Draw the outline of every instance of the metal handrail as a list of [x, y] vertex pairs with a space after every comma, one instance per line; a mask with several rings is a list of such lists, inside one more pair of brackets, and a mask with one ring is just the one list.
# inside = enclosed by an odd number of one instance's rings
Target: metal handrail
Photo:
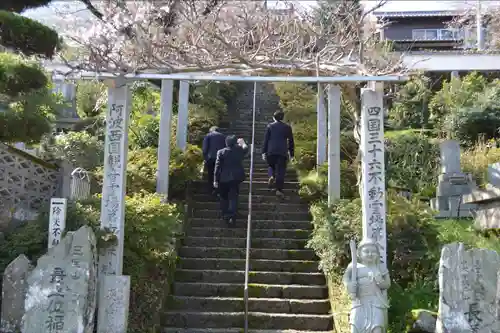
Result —
[[249, 293], [248, 286], [249, 274], [250, 262], [251, 236], [252, 207], [252, 192], [253, 176], [254, 156], [255, 132], [256, 110], [256, 102], [257, 82], [254, 82], [253, 106], [252, 119], [252, 134], [251, 143], [249, 179], [248, 211], [247, 230], [246, 250], [245, 269], [244, 296], [244, 304], [245, 308], [244, 319], [244, 332], [248, 333], [248, 305]]

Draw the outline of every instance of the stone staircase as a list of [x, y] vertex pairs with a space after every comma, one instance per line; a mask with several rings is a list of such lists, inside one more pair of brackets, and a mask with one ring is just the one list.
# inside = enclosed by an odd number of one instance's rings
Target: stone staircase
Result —
[[[300, 333], [317, 332], [333, 332], [333, 322], [324, 275], [319, 271], [317, 259], [313, 251], [304, 248], [312, 226], [307, 205], [301, 202], [297, 192], [298, 184], [294, 173], [287, 175], [284, 200], [277, 198], [267, 185], [267, 166], [260, 158], [260, 154], [255, 154], [253, 186], [252, 229], [249, 282], [249, 327], [251, 333], [264, 333], [293, 332]], [[170, 309], [164, 316], [164, 333], [241, 333], [244, 327], [244, 301], [243, 297], [245, 262], [249, 185], [247, 181], [241, 186], [238, 218], [234, 227], [229, 227], [221, 220], [218, 202], [206, 192], [206, 186], [197, 186], [194, 195], [194, 205], [185, 238], [179, 252], [179, 261], [176, 273]], [[231, 123], [231, 132], [250, 141], [251, 135], [251, 100], [253, 93], [249, 88], [249, 93], [241, 95], [235, 103], [240, 106], [232, 112], [235, 116]], [[256, 147], [260, 148], [267, 122], [271, 120], [272, 114], [278, 106], [276, 98], [266, 89], [260, 89], [258, 98], [260, 109], [256, 125]]]

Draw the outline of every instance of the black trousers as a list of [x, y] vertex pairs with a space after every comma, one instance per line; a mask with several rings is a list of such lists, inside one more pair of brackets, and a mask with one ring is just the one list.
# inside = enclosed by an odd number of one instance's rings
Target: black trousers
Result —
[[282, 191], [284, 186], [284, 182], [286, 173], [287, 163], [287, 157], [280, 155], [268, 155], [266, 159], [269, 166], [272, 170], [272, 175], [275, 179], [276, 189]]
[[209, 190], [213, 190], [214, 176], [214, 171], [215, 167], [216, 159], [207, 159], [209, 160], [205, 161], [205, 165], [208, 175], [208, 188]]
[[220, 205], [222, 215], [224, 219], [236, 218], [237, 213], [239, 192], [239, 187], [241, 182], [237, 181], [231, 181], [229, 182], [219, 183], [219, 187]]

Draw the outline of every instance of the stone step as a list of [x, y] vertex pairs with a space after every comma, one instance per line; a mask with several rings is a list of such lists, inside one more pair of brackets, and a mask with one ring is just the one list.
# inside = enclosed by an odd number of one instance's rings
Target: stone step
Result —
[[[256, 207], [252, 209], [252, 218], [257, 220], [266, 219], [270, 219], [286, 221], [286, 220], [303, 221], [309, 221], [310, 217], [309, 212], [291, 212], [277, 211], [267, 210], [263, 208]], [[213, 219], [222, 218], [221, 213], [219, 209], [197, 209], [193, 208], [192, 213], [192, 217], [199, 218]], [[248, 209], [241, 209], [238, 211], [238, 215], [237, 219], [241, 220], [243, 219], [246, 221], [248, 213]]]
[[[188, 236], [183, 239], [183, 244], [187, 246], [196, 247], [206, 247], [229, 248], [246, 248], [246, 238], [222, 237], [196, 237]], [[290, 249], [303, 249], [308, 240], [294, 239], [266, 238], [251, 238], [251, 247], [255, 249], [259, 248]]]
[[[319, 262], [315, 261], [287, 260], [268, 260], [262, 259], [258, 260], [250, 259], [250, 270], [255, 271], [302, 272], [306, 273], [318, 271]], [[180, 258], [178, 266], [180, 268], [185, 269], [230, 270], [245, 270], [245, 259], [233, 259], [211, 258]]]
[[[242, 328], [225, 328], [221, 329], [213, 328], [164, 328], [161, 333], [242, 333]], [[288, 329], [282, 330], [257, 330], [249, 329], [247, 333], [332, 333], [332, 331], [316, 331], [292, 330]]]
[[[252, 187], [252, 195], [275, 195], [275, 191], [271, 190], [268, 186], [268, 182], [266, 181], [264, 186], [257, 187], [255, 186]], [[194, 184], [192, 188], [193, 194], [208, 194], [207, 187], [207, 182], [202, 184]], [[282, 199], [285, 203], [290, 197], [298, 196], [298, 187], [296, 188], [285, 188], [284, 193], [285, 197]], [[240, 187], [240, 195], [246, 195], [249, 193], [249, 189], [248, 184], [242, 184]]]
[[[284, 285], [289, 284], [312, 285], [325, 285], [325, 276], [321, 273], [308, 273], [252, 271], [249, 274], [249, 279], [250, 283], [265, 284], [279, 284]], [[195, 282], [218, 283], [237, 283], [245, 280], [245, 271], [223, 270], [199, 270], [177, 269], [175, 274], [176, 278], [175, 280], [181, 282]]]
[[[191, 237], [237, 237], [246, 238], [247, 234], [246, 228], [234, 228], [196, 227], [192, 227], [187, 231], [187, 235]], [[252, 229], [252, 238], [279, 238], [307, 240], [310, 235], [310, 230], [294, 229]]]
[[[249, 297], [276, 298], [317, 299], [328, 298], [328, 289], [326, 285], [277, 285], [249, 284]], [[209, 297], [215, 295], [219, 297], [243, 297], [244, 293], [244, 286], [243, 282], [239, 283], [188, 283], [175, 281], [173, 289], [174, 295], [185, 296], [190, 296]]]
[[[308, 215], [308, 208], [307, 204], [303, 203], [292, 203], [279, 201], [277, 197], [273, 202], [260, 202], [252, 201], [252, 212], [269, 211], [294, 214], [295, 213], [300, 213]], [[199, 210], [220, 210], [220, 203], [217, 201], [207, 202], [193, 202], [192, 209]], [[245, 210], [246, 212], [248, 209], [248, 201], [244, 201], [239, 198], [238, 203], [238, 209], [241, 211]]]
[[[327, 314], [330, 310], [330, 303], [328, 299], [311, 300], [270, 298], [249, 298], [248, 305], [248, 310], [252, 312], [281, 313], [310, 314]], [[172, 310], [178, 310], [208, 312], [240, 312], [245, 311], [245, 307], [244, 298], [214, 297], [172, 296]]]
[[[265, 229], [291, 229], [312, 230], [313, 226], [310, 221], [300, 221], [288, 220], [284, 221], [273, 219], [264, 219], [258, 220], [252, 217], [252, 230]], [[201, 227], [210, 228], [214, 227], [219, 228], [228, 228], [227, 224], [219, 218], [211, 218], [202, 217], [198, 218], [191, 218], [189, 222], [191, 227]], [[247, 222], [246, 216], [242, 221], [237, 221], [237, 225], [234, 227], [229, 228], [233, 230], [240, 228], [246, 230]]]
[[[248, 320], [249, 328], [256, 329], [288, 329], [322, 331], [333, 330], [333, 319], [331, 315], [290, 314], [274, 314], [255, 312], [248, 313]], [[164, 320], [165, 326], [170, 327], [174, 327], [211, 328], [223, 328], [244, 327], [244, 312], [166, 312]]]
[[[252, 202], [259, 203], [263, 203], [261, 202], [268, 203], [272, 202], [287, 203], [302, 203], [303, 201], [298, 195], [288, 196], [285, 200], [278, 197], [272, 191], [267, 191], [267, 193], [252, 193]], [[209, 194], [195, 194], [193, 197], [193, 202], [219, 202], [219, 199]], [[240, 193], [239, 198], [239, 202], [248, 202], [248, 197], [249, 197], [248, 193]]]
[[[241, 259], [245, 259], [246, 255], [246, 248], [225, 248], [203, 247], [198, 247], [182, 246], [179, 250], [178, 257], [201, 258], [222, 258]], [[318, 260], [314, 252], [314, 251], [308, 249], [302, 250], [272, 249], [250, 249], [250, 257], [253, 259], [282, 260]]]

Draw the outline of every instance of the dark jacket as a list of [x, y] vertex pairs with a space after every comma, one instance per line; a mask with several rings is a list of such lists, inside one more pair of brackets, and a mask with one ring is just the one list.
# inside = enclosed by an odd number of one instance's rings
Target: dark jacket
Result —
[[271, 155], [275, 155], [288, 156], [288, 152], [292, 158], [294, 155], [294, 142], [293, 135], [291, 127], [287, 124], [280, 121], [275, 121], [267, 126], [262, 152], [264, 154]]
[[241, 182], [245, 180], [245, 169], [244, 171], [243, 161], [246, 156], [248, 152], [248, 146], [244, 148], [238, 145], [231, 147], [227, 147], [218, 151], [215, 165], [214, 176], [214, 181], [220, 183], [225, 183], [233, 181]]
[[212, 159], [216, 159], [218, 151], [226, 147], [225, 140], [226, 136], [220, 132], [214, 131], [207, 134], [204, 138], [202, 148], [203, 156], [205, 161]]

